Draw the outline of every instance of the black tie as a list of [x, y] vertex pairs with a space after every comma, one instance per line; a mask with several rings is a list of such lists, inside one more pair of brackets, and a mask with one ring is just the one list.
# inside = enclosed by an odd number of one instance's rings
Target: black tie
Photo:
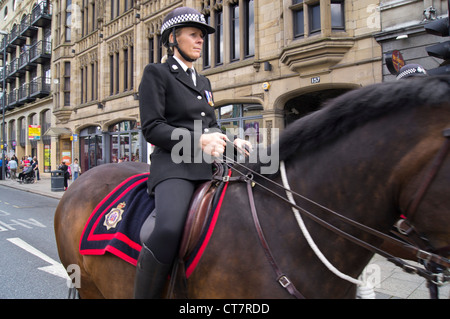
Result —
[[195, 83], [192, 76], [193, 72], [194, 72], [193, 69], [189, 68], [186, 70], [186, 72], [187, 74], [194, 85], [195, 87]]

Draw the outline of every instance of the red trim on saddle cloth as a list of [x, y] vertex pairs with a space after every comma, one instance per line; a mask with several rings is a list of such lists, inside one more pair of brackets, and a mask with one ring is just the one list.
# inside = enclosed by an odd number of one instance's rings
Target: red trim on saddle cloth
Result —
[[[142, 247], [139, 241], [138, 231], [129, 234], [129, 227], [113, 229], [108, 231], [104, 230], [101, 223], [105, 220], [105, 215], [115, 206], [121, 201], [126, 199], [126, 196], [137, 195], [133, 198], [139, 202], [145, 201], [140, 198], [136, 190], [137, 187], [146, 189], [145, 183], [148, 179], [149, 173], [135, 175], [127, 179], [111, 191], [95, 208], [86, 223], [80, 239], [79, 250], [82, 255], [102, 255], [108, 252], [136, 266], [139, 253]], [[186, 279], [192, 274], [201, 258], [206, 248], [213, 233], [227, 188], [229, 182], [225, 182], [218, 201], [213, 213], [208, 216], [208, 225], [192, 254], [187, 256], [186, 269]], [[151, 206], [148, 212], [140, 212], [137, 216], [135, 209], [126, 211], [123, 215], [123, 219], [119, 224], [119, 226], [131, 220], [138, 221], [133, 227], [140, 227], [153, 208]], [[228, 175], [231, 176], [231, 169]], [[148, 195], [145, 195], [148, 201]]]
[[[118, 230], [110, 233], [95, 233], [98, 229], [98, 225], [103, 221], [106, 214], [121, 200], [134, 189], [139, 186], [146, 188], [146, 183], [150, 173], [143, 173], [132, 176], [128, 178], [113, 189], [94, 209], [86, 223], [80, 238], [79, 250], [82, 255], [102, 255], [106, 252], [111, 253], [135, 266], [137, 263], [137, 257], [142, 247], [135, 233], [132, 235], [136, 238], [130, 238], [130, 236]], [[132, 254], [126, 251], [134, 252]]]
[[[207, 230], [206, 235], [204, 239], [201, 243], [200, 247], [197, 251], [195, 256], [192, 259], [192, 256], [189, 258], [193, 260], [186, 269], [186, 279], [192, 274], [196, 267], [203, 254], [205, 249], [208, 244], [214, 230], [219, 214], [224, 197], [228, 186], [228, 182], [226, 182], [223, 189], [221, 195], [220, 193], [220, 198], [212, 216], [211, 221]], [[227, 177], [231, 176], [232, 171], [230, 170]]]

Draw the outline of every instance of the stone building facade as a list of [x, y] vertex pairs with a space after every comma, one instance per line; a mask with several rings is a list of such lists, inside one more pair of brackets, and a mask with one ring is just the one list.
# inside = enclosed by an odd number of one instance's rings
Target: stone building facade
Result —
[[5, 95], [4, 106], [2, 100], [1, 104], [5, 112], [4, 125], [5, 139], [4, 137], [6, 156], [16, 155], [20, 161], [23, 156], [37, 156], [39, 160], [40, 172], [51, 171], [51, 138], [40, 133], [50, 128], [52, 121], [53, 100], [51, 94], [51, 6], [50, 1], [37, 2], [33, 1], [25, 1], [3, 0], [0, 4], [1, 33], [0, 38], [0, 60], [2, 60], [2, 68], [0, 74], [0, 85]]
[[[105, 163], [123, 160], [147, 161], [151, 148], [143, 139], [139, 124], [138, 88], [145, 64], [160, 62], [165, 53], [159, 42], [162, 20], [167, 13], [179, 6], [191, 6], [204, 13], [209, 24], [218, 30], [205, 40], [203, 56], [194, 66], [211, 80], [216, 110], [221, 126], [236, 135], [252, 138], [253, 143], [271, 144], [276, 138], [277, 132], [296, 119], [319, 108], [322, 102], [352, 89], [382, 81], [382, 49], [373, 36], [380, 32], [380, 14], [377, 0], [221, 0], [60, 0], [51, 2], [51, 96], [24, 105], [27, 109], [33, 107], [37, 115], [51, 108], [51, 125], [43, 130], [43, 136], [50, 140], [50, 163], [54, 170], [63, 158], [79, 158], [83, 170]], [[7, 110], [6, 121], [17, 121], [25, 107]], [[23, 0], [20, 4], [24, 14], [29, 13], [36, 2]], [[11, 23], [3, 28], [10, 32]], [[48, 100], [48, 106], [40, 105]]]

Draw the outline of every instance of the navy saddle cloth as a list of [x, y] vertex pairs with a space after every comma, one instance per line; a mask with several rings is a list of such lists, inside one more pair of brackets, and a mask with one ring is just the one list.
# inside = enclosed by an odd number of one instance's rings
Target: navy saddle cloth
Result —
[[100, 255], [109, 252], [136, 266], [140, 250], [142, 249], [140, 238], [140, 228], [154, 208], [154, 197], [148, 195], [147, 190], [147, 181], [150, 173], [145, 173], [133, 176], [125, 180], [119, 185], [99, 203], [92, 213], [90, 218], [87, 223], [81, 237], [80, 244], [80, 253], [83, 255]]

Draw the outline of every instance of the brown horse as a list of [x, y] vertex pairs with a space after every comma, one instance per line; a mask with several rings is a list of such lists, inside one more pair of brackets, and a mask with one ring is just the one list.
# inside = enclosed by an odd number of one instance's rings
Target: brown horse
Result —
[[[405, 80], [374, 85], [349, 92], [330, 102], [320, 110], [293, 123], [284, 131], [278, 144], [279, 159], [284, 161], [289, 182], [292, 190], [352, 220], [387, 234], [399, 216], [405, 213], [445, 140], [442, 131], [450, 127], [450, 77]], [[199, 263], [187, 282], [187, 290], [189, 298], [287, 298], [291, 295], [275, 280], [273, 270], [262, 249], [251, 215], [246, 183], [230, 181], [215, 229]], [[81, 269], [81, 286], [78, 290], [82, 298], [129, 298], [133, 296], [134, 266], [108, 253], [100, 256], [82, 256], [79, 252], [79, 241], [84, 225], [95, 207], [113, 188], [128, 177], [148, 170], [148, 165], [139, 163], [104, 164], [83, 174], [65, 193], [56, 210], [55, 229], [60, 258], [64, 266], [77, 263]], [[272, 183], [281, 183], [280, 173], [264, 177], [255, 175], [253, 192], [260, 224], [278, 266], [306, 298], [355, 298], [355, 285], [338, 277], [327, 269], [314, 254], [299, 229], [290, 205], [266, 189], [285, 197], [285, 192]], [[441, 160], [441, 165], [409, 221], [422, 236], [445, 257], [449, 256], [450, 226], [450, 155]], [[308, 218], [304, 218], [305, 224], [320, 250], [338, 270], [356, 279], [372, 257], [373, 252], [359, 246]], [[297, 205], [341, 229], [377, 247], [381, 246], [383, 241], [365, 232], [345, 224], [335, 216], [296, 196]], [[265, 164], [253, 165], [251, 169], [256, 170]]]

